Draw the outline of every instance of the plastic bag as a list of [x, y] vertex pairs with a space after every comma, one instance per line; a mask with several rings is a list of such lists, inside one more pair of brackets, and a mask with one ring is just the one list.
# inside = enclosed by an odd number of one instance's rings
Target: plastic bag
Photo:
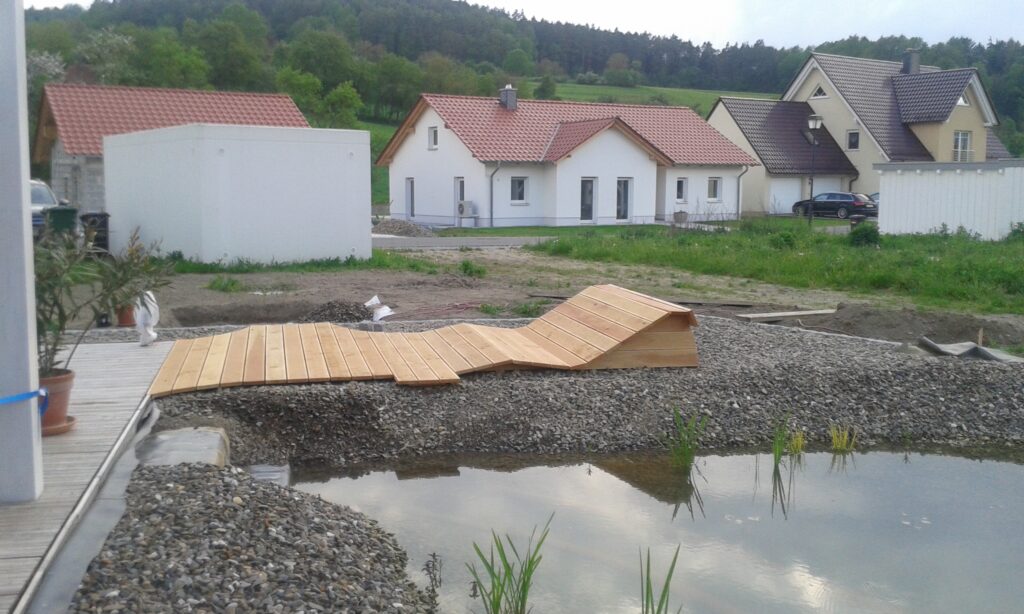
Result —
[[134, 314], [137, 330], [140, 336], [140, 346], [147, 346], [157, 339], [158, 335], [154, 330], [159, 321], [159, 307], [155, 298], [152, 292], [148, 291], [141, 298], [136, 300], [134, 307]]

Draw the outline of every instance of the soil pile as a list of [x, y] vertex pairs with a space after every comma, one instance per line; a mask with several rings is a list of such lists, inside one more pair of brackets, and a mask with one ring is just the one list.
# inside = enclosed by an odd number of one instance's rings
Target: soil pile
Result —
[[433, 237], [437, 235], [428, 228], [402, 220], [391, 219], [382, 221], [374, 226], [372, 230], [373, 234], [380, 234], [410, 237]]
[[358, 322], [372, 319], [373, 311], [362, 303], [338, 300], [333, 300], [318, 306], [300, 319], [299, 322]]

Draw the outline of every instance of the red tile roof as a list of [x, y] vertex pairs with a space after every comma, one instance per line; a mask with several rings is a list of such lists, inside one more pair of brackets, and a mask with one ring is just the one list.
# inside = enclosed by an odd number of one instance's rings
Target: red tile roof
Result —
[[562, 122], [557, 125], [541, 160], [553, 162], [563, 158], [592, 137], [615, 124], [616, 117], [608, 117], [599, 119], [570, 122]]
[[309, 127], [308, 122], [288, 95], [280, 94], [250, 93], [69, 84], [49, 84], [45, 87], [43, 104], [49, 108], [65, 151], [72, 155], [102, 155], [102, 140], [104, 136], [194, 123], [292, 127]]
[[[479, 161], [539, 162], [550, 158], [549, 144], [553, 146], [557, 138], [560, 149], [575, 140], [577, 145], [588, 139], [579, 137], [588, 130], [600, 130], [609, 126], [591, 120], [607, 122], [617, 118], [675, 165], [755, 165], [759, 164], [687, 107], [675, 107], [534, 100], [519, 100], [516, 111], [509, 111], [500, 105], [497, 98], [424, 94], [421, 100], [432, 107]], [[393, 140], [383, 152], [378, 163], [386, 163], [407, 133], [400, 129]], [[588, 122], [571, 128], [563, 135], [563, 127], [569, 122]], [[413, 112], [407, 122], [422, 110], [422, 103]]]

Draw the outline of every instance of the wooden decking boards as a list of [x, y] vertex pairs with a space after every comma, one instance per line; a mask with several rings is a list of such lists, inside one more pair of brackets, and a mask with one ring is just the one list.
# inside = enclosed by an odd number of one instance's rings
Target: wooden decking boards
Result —
[[697, 349], [691, 328], [697, 323], [690, 309], [612, 285], [591, 286], [521, 329], [507, 329], [463, 323], [419, 333], [364, 332], [326, 323], [310, 324], [259, 325], [231, 333], [176, 342], [148, 391], [153, 398], [184, 392], [241, 385], [278, 384], [379, 379], [390, 379], [399, 384], [415, 386], [453, 384], [465, 373], [513, 368], [594, 369], [650, 367], [696, 367]]

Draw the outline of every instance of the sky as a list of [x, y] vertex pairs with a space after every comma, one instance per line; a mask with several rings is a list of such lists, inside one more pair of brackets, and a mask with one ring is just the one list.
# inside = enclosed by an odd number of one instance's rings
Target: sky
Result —
[[[603, 29], [646, 32], [668, 36], [672, 35], [698, 43], [710, 41], [718, 48], [729, 42], [754, 42], [759, 39], [772, 46], [805, 46], [855, 35], [876, 39], [880, 36], [900, 34], [919, 36], [929, 43], [945, 41], [952, 36], [966, 36], [981, 42], [996, 39], [1021, 38], [1024, 34], [1024, 0], [799, 0], [630, 0], [622, 4], [614, 0], [470, 0], [474, 3], [513, 11], [521, 8], [528, 17], [566, 22], [590, 24]], [[68, 4], [67, 0], [24, 0], [26, 7], [40, 8]], [[89, 2], [76, 2], [87, 7]]]

